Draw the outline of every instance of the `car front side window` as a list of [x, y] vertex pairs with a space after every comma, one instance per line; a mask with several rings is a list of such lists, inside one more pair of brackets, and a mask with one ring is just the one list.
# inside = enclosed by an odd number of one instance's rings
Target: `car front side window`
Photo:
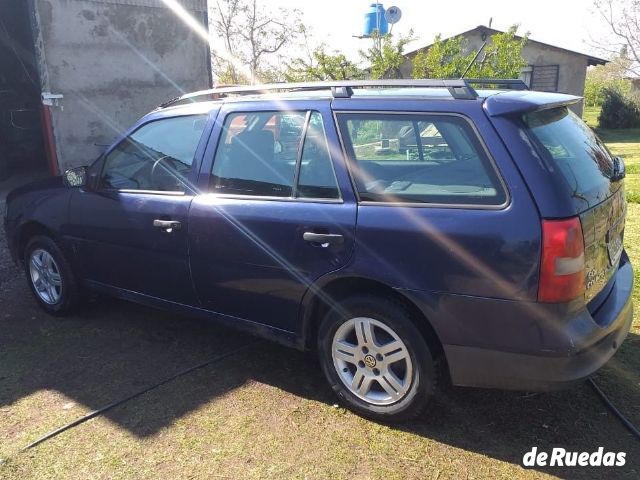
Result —
[[150, 122], [142, 126], [116, 146], [105, 158], [101, 181], [101, 188], [109, 190], [130, 190], [184, 192], [195, 153], [206, 123], [206, 115], [190, 115], [163, 119]]

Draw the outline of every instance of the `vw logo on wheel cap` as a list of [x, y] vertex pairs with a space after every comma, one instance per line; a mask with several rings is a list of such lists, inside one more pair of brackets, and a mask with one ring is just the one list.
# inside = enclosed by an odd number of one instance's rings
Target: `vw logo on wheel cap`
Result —
[[376, 361], [375, 357], [369, 354], [364, 357], [364, 363], [365, 363], [367, 367], [371, 368], [375, 367], [377, 362]]

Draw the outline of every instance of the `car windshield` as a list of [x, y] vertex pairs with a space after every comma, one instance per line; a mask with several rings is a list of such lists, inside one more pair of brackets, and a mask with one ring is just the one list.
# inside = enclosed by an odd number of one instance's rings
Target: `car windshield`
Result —
[[586, 206], [592, 206], [607, 198], [610, 193], [611, 177], [613, 173], [613, 161], [610, 153], [590, 128], [576, 115], [566, 107], [561, 107], [527, 114], [522, 118], [528, 131], [543, 153], [564, 177], [572, 190], [572, 195], [577, 206], [581, 211]]

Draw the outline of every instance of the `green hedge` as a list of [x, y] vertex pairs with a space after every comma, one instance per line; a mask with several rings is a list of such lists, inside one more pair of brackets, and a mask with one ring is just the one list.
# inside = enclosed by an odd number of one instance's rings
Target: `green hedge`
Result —
[[640, 127], [640, 109], [637, 98], [630, 94], [626, 93], [614, 88], [609, 88], [604, 91], [604, 97], [601, 112], [598, 118], [599, 127], [609, 129], [618, 129]]

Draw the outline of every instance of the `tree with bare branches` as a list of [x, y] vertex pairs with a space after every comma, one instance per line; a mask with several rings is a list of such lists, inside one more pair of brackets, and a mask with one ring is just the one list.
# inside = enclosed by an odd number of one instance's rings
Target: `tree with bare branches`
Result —
[[214, 34], [222, 40], [226, 55], [214, 48], [211, 50], [214, 72], [218, 76], [218, 80], [223, 83], [240, 84], [240, 75], [238, 71], [238, 67], [231, 59], [237, 58], [236, 47], [234, 40], [238, 34], [236, 30], [236, 20], [239, 13], [239, 0], [227, 0], [222, 2], [216, 1], [212, 9], [211, 21], [210, 23]]
[[597, 12], [607, 24], [612, 35], [612, 39], [603, 40], [596, 42], [597, 47], [613, 56], [621, 56], [629, 58], [631, 61], [626, 68], [628, 73], [636, 75], [640, 75], [640, 0], [595, 0], [594, 4]]
[[211, 2], [210, 21], [212, 32], [221, 41], [215, 42], [212, 51], [214, 74], [220, 83], [258, 83], [262, 72], [268, 73], [273, 70], [274, 56], [293, 41], [300, 30], [300, 14], [298, 10], [279, 9], [275, 11], [266, 9], [256, 0], [218, 0]]

